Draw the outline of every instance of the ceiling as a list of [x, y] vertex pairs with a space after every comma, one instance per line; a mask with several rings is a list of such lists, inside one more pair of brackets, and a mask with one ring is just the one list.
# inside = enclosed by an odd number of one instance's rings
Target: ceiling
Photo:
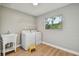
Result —
[[43, 14], [57, 9], [68, 5], [71, 3], [39, 3], [38, 5], [34, 5], [31, 3], [6, 3], [4, 4], [0, 4], [3, 6], [17, 10], [25, 13], [30, 14], [28, 15], [38, 16]]

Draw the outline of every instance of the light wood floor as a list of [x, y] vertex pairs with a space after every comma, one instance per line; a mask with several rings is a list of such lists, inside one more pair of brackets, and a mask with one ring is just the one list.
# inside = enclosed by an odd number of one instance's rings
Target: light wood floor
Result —
[[36, 51], [31, 52], [33, 53], [28, 53], [30, 52], [23, 50], [25, 49], [19, 48], [17, 48], [16, 54], [14, 51], [7, 53], [6, 52], [6, 56], [74, 56], [76, 55], [63, 51], [56, 48], [53, 48], [49, 46], [44, 44], [41, 44], [37, 46]]

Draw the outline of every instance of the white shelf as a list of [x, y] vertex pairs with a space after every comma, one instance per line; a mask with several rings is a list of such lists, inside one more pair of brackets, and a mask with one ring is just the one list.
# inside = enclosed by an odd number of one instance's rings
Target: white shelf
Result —
[[[5, 52], [6, 52], [10, 51], [15, 50], [16, 53], [16, 44], [17, 34], [3, 34], [1, 35], [3, 42], [3, 46], [2, 44], [3, 48], [3, 52], [2, 50], [3, 56], [5, 56]], [[11, 43], [12, 41], [13, 45], [13, 46], [9, 48], [5, 48], [5, 46], [7, 43]]]

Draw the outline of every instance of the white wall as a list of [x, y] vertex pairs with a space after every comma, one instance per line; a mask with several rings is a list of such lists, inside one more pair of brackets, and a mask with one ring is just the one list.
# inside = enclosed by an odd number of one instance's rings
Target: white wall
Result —
[[[20, 33], [24, 28], [25, 30], [25, 26], [28, 30], [29, 26], [32, 28], [35, 28], [35, 17], [34, 17], [30, 15], [25, 14], [21, 12], [11, 9], [3, 7], [0, 7], [0, 33], [7, 33], [9, 31], [12, 33], [18, 33], [18, 37], [19, 37]], [[21, 43], [20, 42], [20, 39], [18, 38], [17, 40], [17, 44]]]
[[[56, 45], [57, 45], [61, 47], [76, 51], [78, 51], [79, 53], [79, 4], [73, 4], [68, 6], [55, 10], [56, 11], [52, 11], [48, 13], [42, 15], [38, 17], [37, 18], [37, 29], [42, 32], [43, 32], [43, 41]], [[45, 30], [44, 27], [44, 22], [45, 18], [55, 16], [56, 15], [62, 15], [64, 19], [63, 24], [63, 29], [59, 30], [60, 29], [54, 30], [55, 29], [49, 30]]]
[[[1, 22], [1, 13], [0, 15], [0, 20]], [[1, 12], [1, 6], [0, 8], [0, 14]], [[1, 23], [0, 22], [0, 27], [1, 27]], [[0, 30], [1, 32], [1, 29]]]

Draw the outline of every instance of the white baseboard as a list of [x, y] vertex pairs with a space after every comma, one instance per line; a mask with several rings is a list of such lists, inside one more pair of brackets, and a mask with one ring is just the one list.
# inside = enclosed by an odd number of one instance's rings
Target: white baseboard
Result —
[[20, 44], [16, 46], [17, 48], [21, 46]]
[[64, 48], [59, 46], [48, 43], [43, 41], [42, 43], [48, 45], [52, 47], [54, 47], [58, 49], [60, 49], [64, 51], [67, 51], [68, 52], [79, 56], [79, 53], [75, 51]]

